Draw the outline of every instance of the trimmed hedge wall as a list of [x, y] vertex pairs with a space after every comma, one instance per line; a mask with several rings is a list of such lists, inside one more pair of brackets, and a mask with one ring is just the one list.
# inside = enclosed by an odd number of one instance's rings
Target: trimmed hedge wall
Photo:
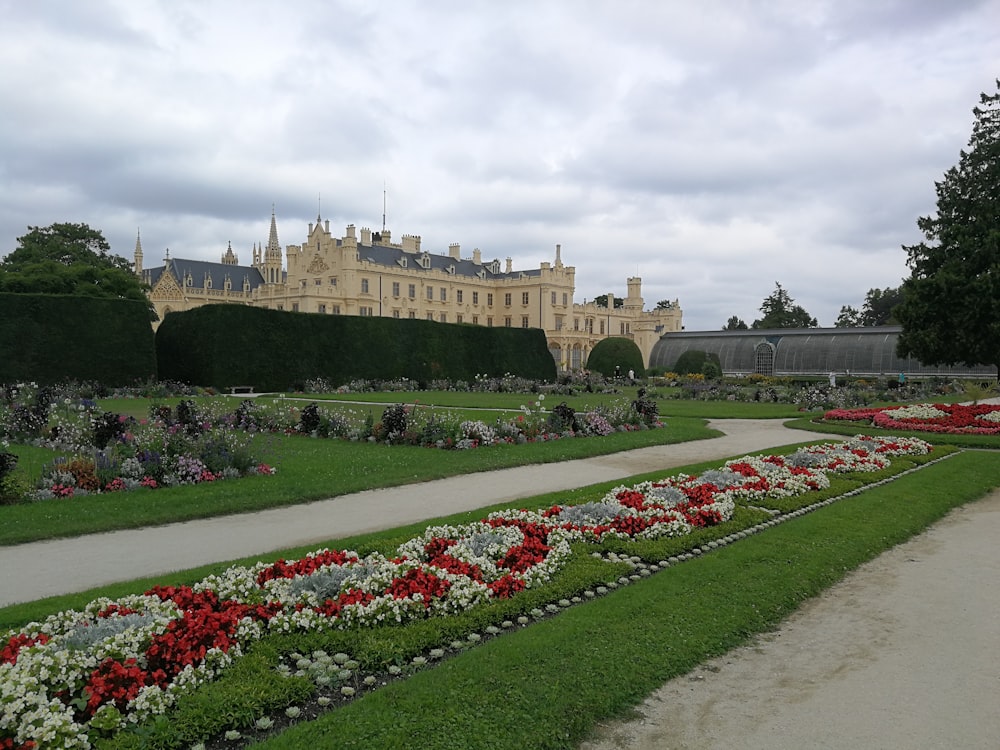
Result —
[[109, 386], [118, 386], [155, 378], [157, 374], [155, 343], [148, 306], [142, 301], [66, 295], [0, 294], [0, 382], [34, 381], [40, 384], [53, 384], [70, 380], [93, 380]]
[[507, 373], [540, 380], [554, 380], [557, 371], [542, 330], [534, 329], [493, 328], [418, 320], [297, 313], [221, 304], [168, 314], [155, 334], [160, 379], [221, 388], [252, 385], [257, 391], [281, 391], [312, 378], [322, 377], [338, 385], [354, 379], [395, 379], [404, 377], [425, 382], [432, 379], [471, 380], [478, 374], [500, 375]]

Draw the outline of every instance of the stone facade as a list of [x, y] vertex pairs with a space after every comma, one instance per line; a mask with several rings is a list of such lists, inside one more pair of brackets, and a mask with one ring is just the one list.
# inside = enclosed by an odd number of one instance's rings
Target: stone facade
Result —
[[399, 243], [392, 242], [391, 232], [348, 226], [341, 238], [331, 234], [328, 220], [309, 223], [304, 242], [281, 249], [273, 212], [267, 246], [254, 245], [251, 266], [240, 266], [230, 246], [218, 264], [167, 257], [162, 267], [144, 270], [141, 243], [136, 239], [135, 271], [151, 287], [150, 297], [161, 319], [168, 313], [214, 303], [234, 303], [304, 313], [426, 319], [445, 323], [544, 329], [556, 364], [563, 370], [583, 368], [594, 344], [611, 336], [629, 338], [637, 344], [647, 365], [654, 345], [662, 334], [681, 330], [682, 312], [676, 299], [668, 309], [644, 310], [640, 277], [629, 278], [623, 304], [618, 308], [610, 294], [607, 307], [574, 303], [575, 267], [563, 265], [560, 246], [556, 244], [553, 262], [543, 262], [537, 269], [513, 270], [511, 258], [484, 260], [478, 248], [464, 258], [459, 244], [452, 244], [444, 255], [422, 249], [420, 236], [403, 235]]

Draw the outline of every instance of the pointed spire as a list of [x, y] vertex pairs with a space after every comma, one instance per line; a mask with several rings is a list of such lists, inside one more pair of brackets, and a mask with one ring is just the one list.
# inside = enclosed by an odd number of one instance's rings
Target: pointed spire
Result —
[[141, 276], [143, 271], [143, 254], [139, 230], [137, 227], [137, 237], [134, 252], [134, 270], [137, 275]]
[[272, 214], [270, 228], [269, 240], [267, 246], [266, 255], [272, 255], [276, 254], [280, 256], [281, 252], [280, 244], [278, 238], [274, 206], [272, 203]]

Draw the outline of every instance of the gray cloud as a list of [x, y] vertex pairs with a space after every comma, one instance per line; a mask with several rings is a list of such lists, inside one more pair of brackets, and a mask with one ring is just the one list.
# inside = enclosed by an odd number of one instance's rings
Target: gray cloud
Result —
[[257, 0], [70, 3], [7, 3], [0, 33], [0, 103], [0, 252], [12, 249], [27, 226], [82, 220], [103, 231], [116, 252], [129, 257], [140, 227], [148, 262], [170, 247], [172, 255], [216, 259], [230, 242], [245, 261], [254, 242], [266, 241], [272, 204], [283, 243], [299, 243], [319, 211], [338, 233], [347, 224], [381, 227], [384, 190], [388, 225], [395, 235], [420, 234], [426, 247], [444, 251], [452, 241], [528, 268], [552, 259], [559, 242], [564, 262], [577, 267], [577, 300], [624, 291], [626, 276], [641, 275], [646, 303], [679, 298], [688, 330], [720, 327], [734, 313], [750, 322], [777, 280], [824, 325], [832, 325], [841, 304], [860, 305], [868, 288], [896, 285], [906, 272], [903, 245], [919, 240], [915, 219], [934, 211], [934, 183], [956, 160], [968, 137], [979, 92], [992, 89], [1000, 63], [995, 37], [1000, 0], [843, 2], [651, 3], [640, 0], [536, 3], [450, 2], [427, 4], [305, 0], [291, 9]]

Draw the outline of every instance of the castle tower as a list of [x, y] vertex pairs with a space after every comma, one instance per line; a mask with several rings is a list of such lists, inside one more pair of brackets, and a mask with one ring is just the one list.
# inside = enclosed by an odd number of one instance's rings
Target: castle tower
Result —
[[143, 254], [139, 230], [137, 228], [137, 237], [134, 252], [134, 273], [141, 278], [143, 274]]
[[624, 307], [641, 311], [643, 307], [644, 303], [641, 293], [641, 277], [631, 277], [627, 279], [627, 296], [625, 299]]
[[282, 253], [277, 232], [274, 208], [272, 205], [272, 213], [268, 243], [264, 251], [264, 277], [266, 283], [280, 283], [282, 279]]

